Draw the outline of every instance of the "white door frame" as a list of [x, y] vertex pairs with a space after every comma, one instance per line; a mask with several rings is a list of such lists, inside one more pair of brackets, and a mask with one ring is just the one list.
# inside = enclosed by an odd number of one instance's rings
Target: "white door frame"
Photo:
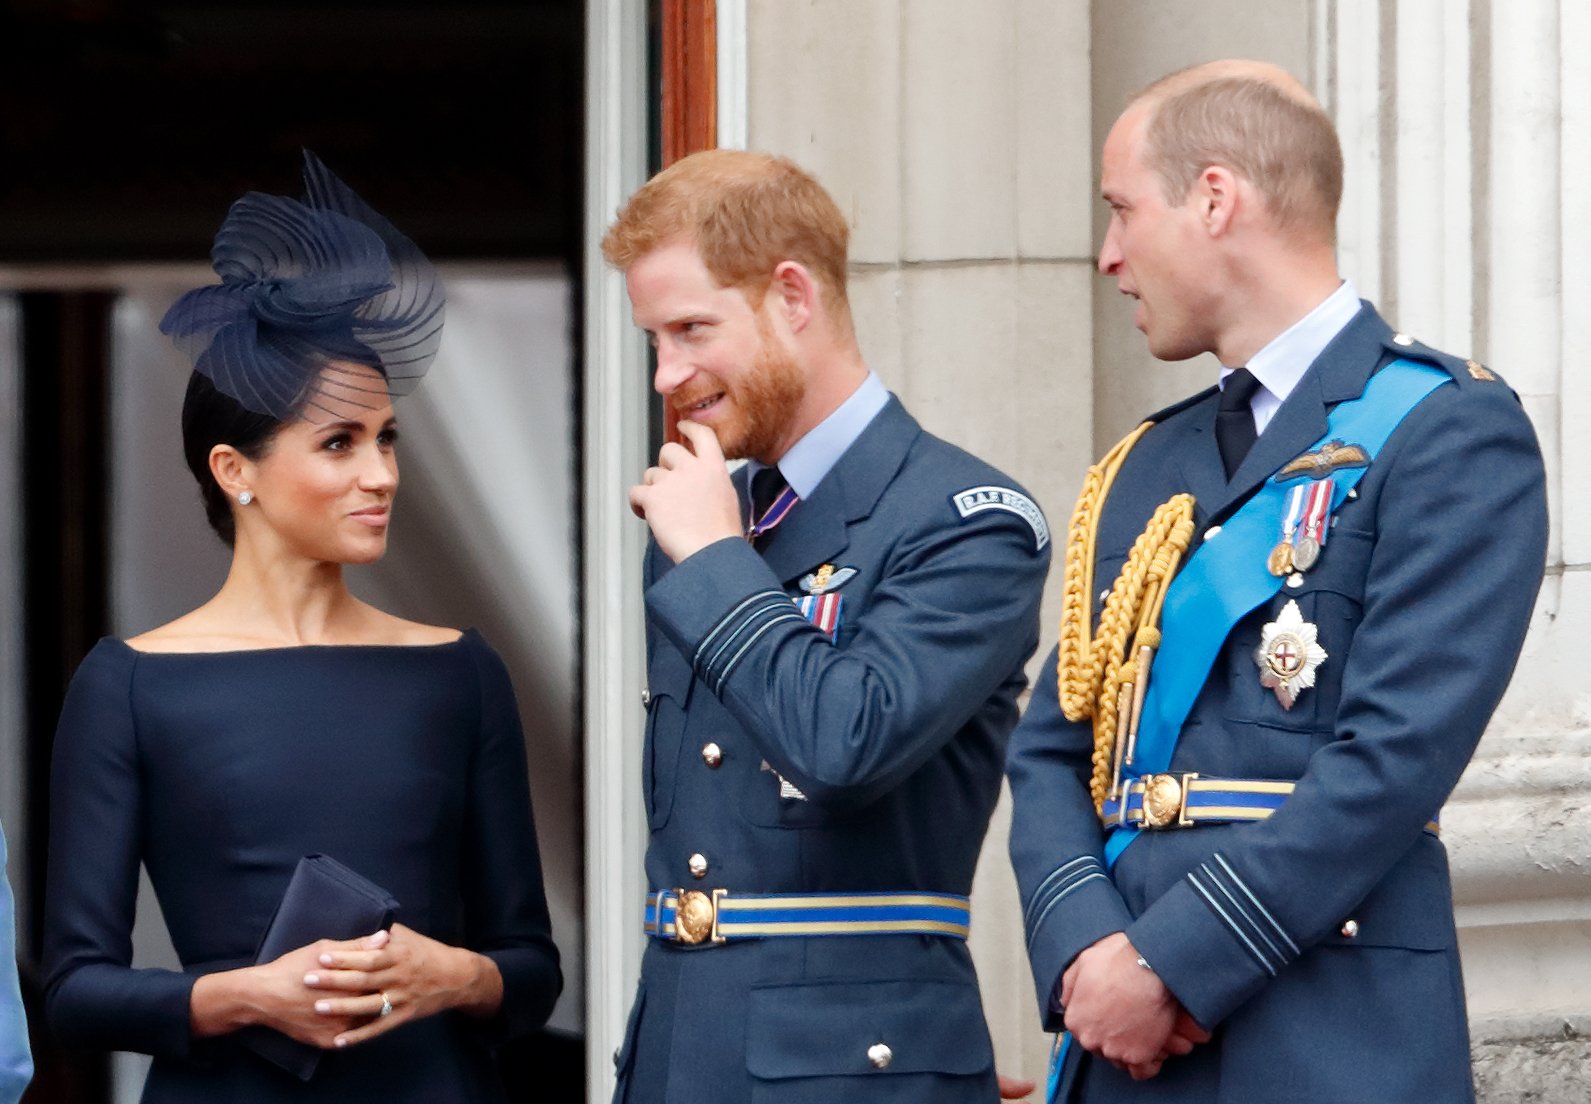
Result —
[[[640, 794], [643, 712], [639, 697], [645, 683], [644, 616], [640, 576], [646, 529], [629, 513], [625, 490], [647, 465], [649, 388], [645, 345], [630, 318], [622, 279], [604, 265], [597, 243], [619, 206], [645, 178], [647, 139], [647, 0], [589, 0], [587, 8], [586, 177], [584, 232], [583, 506], [585, 523], [583, 549], [586, 848], [586, 1013], [588, 1100], [606, 1102], [615, 1086], [612, 1057], [620, 1045], [639, 970], [646, 833]], [[746, 0], [716, 0], [718, 145], [742, 149], [747, 142]]]
[[589, 0], [587, 7], [586, 178], [584, 230], [583, 501], [583, 677], [585, 724], [586, 1018], [588, 1099], [608, 1101], [614, 1087], [613, 1053], [620, 1043], [640, 966], [645, 824], [639, 796], [643, 722], [644, 648], [640, 568], [645, 542], [645, 527], [629, 513], [625, 492], [647, 465], [648, 437], [646, 355], [641, 336], [632, 324], [622, 279], [605, 266], [597, 244], [619, 205], [645, 178], [647, 137], [647, 0]]
[[734, 149], [747, 149], [749, 124], [748, 114], [747, 21], [747, 0], [716, 0], [715, 8], [716, 44], [716, 141], [719, 148]]

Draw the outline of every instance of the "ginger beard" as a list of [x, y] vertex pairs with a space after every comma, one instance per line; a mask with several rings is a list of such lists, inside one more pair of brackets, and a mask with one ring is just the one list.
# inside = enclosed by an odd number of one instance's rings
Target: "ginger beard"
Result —
[[727, 379], [703, 369], [685, 387], [671, 396], [671, 403], [679, 418], [687, 418], [690, 407], [721, 392], [725, 415], [715, 419], [714, 430], [726, 459], [753, 459], [772, 463], [789, 443], [783, 440], [790, 421], [806, 396], [806, 381], [794, 359], [779, 346], [762, 314], [757, 314], [758, 350], [750, 367]]

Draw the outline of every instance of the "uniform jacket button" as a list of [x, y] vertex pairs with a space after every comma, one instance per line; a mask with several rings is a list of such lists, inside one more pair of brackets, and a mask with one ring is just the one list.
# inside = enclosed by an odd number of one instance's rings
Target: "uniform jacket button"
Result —
[[1360, 926], [1356, 920], [1352, 919], [1348, 919], [1343, 924], [1340, 930], [1343, 937], [1348, 938], [1354, 938], [1359, 934]]
[[701, 853], [693, 853], [688, 860], [688, 868], [693, 878], [700, 879], [705, 877], [709, 869], [709, 864], [705, 855]]
[[716, 742], [709, 742], [702, 747], [701, 756], [707, 767], [717, 769], [723, 760], [722, 750]]
[[867, 1054], [869, 1062], [875, 1069], [885, 1069], [891, 1064], [893, 1057], [892, 1049], [886, 1044], [878, 1043], [868, 1048]]
[[651, 700], [651, 694], [649, 688], [643, 688], [641, 692], [641, 702], [644, 708], [649, 707]]

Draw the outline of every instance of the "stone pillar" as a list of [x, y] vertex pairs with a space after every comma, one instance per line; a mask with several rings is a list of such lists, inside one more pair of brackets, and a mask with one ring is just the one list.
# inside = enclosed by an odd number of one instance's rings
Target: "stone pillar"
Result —
[[1591, 385], [1582, 366], [1591, 350], [1591, 327], [1583, 304], [1591, 301], [1591, 220], [1580, 197], [1591, 182], [1591, 77], [1583, 61], [1591, 39], [1591, 10], [1571, 0], [1498, 4], [1484, 0], [1318, 0], [1329, 37], [1317, 85], [1340, 124], [1349, 170], [1340, 235], [1344, 266], [1365, 289], [1370, 284], [1349, 258], [1382, 276], [1381, 306], [1391, 322], [1435, 346], [1488, 362], [1519, 392], [1538, 432], [1546, 459], [1553, 524], [1547, 576], [1521, 664], [1505, 700], [1442, 818], [1452, 865], [1480, 1098], [1488, 1104], [1583, 1101], [1591, 1045], [1591, 835], [1583, 814], [1591, 803], [1591, 695], [1579, 663], [1580, 642], [1591, 625], [1591, 590], [1585, 572], [1591, 557], [1591, 516], [1585, 496], [1573, 494], [1572, 473], [1591, 468], [1591, 445], [1585, 434], [1564, 432], [1591, 417]]
[[[982, 456], [1023, 482], [1058, 526], [1094, 450], [1091, 318], [1091, 209], [1089, 7], [1085, 0], [904, 0], [816, 0], [798, 6], [781, 0], [750, 0], [748, 14], [749, 145], [790, 156], [817, 174], [853, 221], [851, 297], [863, 350], [871, 365], [928, 429]], [[974, 890], [973, 944], [1001, 1072], [1043, 1078], [1047, 1041], [1039, 1032], [1014, 881], [1006, 852], [1009, 811], [1003, 800], [988, 837]], [[1044, 651], [1055, 639], [1050, 605]]]
[[[1473, 348], [1473, 299], [1475, 252], [1472, 179], [1471, 38], [1467, 4], [1435, 0], [1397, 0], [1396, 13], [1394, 96], [1387, 101], [1394, 147], [1390, 172], [1395, 178], [1393, 250], [1379, 249], [1394, 277], [1382, 300], [1410, 332], [1429, 333], [1446, 348], [1463, 352]], [[1370, 165], [1369, 183], [1383, 183]], [[1353, 194], [1359, 200], [1369, 188], [1354, 187]], [[1383, 186], [1373, 193], [1378, 202], [1389, 189]], [[1378, 96], [1377, 126], [1383, 101]]]
[[645, 385], [645, 341], [633, 324], [622, 278], [606, 266], [596, 245], [621, 203], [644, 181], [646, 157], [646, 5], [640, 0], [593, 0], [586, 4], [586, 126], [583, 321], [584, 337], [581, 450], [585, 501], [582, 611], [586, 778], [585, 798], [586, 920], [586, 1065], [589, 1102], [609, 1101], [616, 1081], [612, 1057], [621, 1043], [636, 987], [644, 938], [637, 929], [635, 895], [647, 891], [643, 862], [647, 833], [640, 793], [645, 668], [641, 571], [646, 533], [629, 515], [624, 490], [648, 464], [647, 410], [653, 396]]

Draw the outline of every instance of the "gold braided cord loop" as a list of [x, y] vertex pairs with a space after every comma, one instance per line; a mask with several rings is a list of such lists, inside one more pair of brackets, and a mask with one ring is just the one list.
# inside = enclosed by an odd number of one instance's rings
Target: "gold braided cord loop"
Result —
[[1111, 449], [1099, 463], [1090, 468], [1069, 525], [1064, 574], [1058, 662], [1059, 699], [1063, 714], [1071, 721], [1093, 720], [1094, 742], [1090, 788], [1097, 812], [1102, 810], [1123, 752], [1122, 741], [1133, 742], [1153, 655], [1160, 643], [1158, 625], [1166, 591], [1192, 539], [1194, 498], [1181, 493], [1159, 506], [1138, 538], [1104, 602], [1097, 632], [1093, 629], [1093, 575], [1098, 524], [1107, 495], [1127, 455], [1153, 423], [1144, 423]]
[[1069, 522], [1063, 577], [1062, 610], [1058, 669], [1061, 707], [1066, 718], [1075, 722], [1090, 716], [1097, 683], [1091, 672], [1090, 635], [1092, 624], [1093, 574], [1095, 566], [1093, 552], [1099, 514], [1109, 489], [1128, 452], [1152, 424], [1144, 422], [1089, 469]]

